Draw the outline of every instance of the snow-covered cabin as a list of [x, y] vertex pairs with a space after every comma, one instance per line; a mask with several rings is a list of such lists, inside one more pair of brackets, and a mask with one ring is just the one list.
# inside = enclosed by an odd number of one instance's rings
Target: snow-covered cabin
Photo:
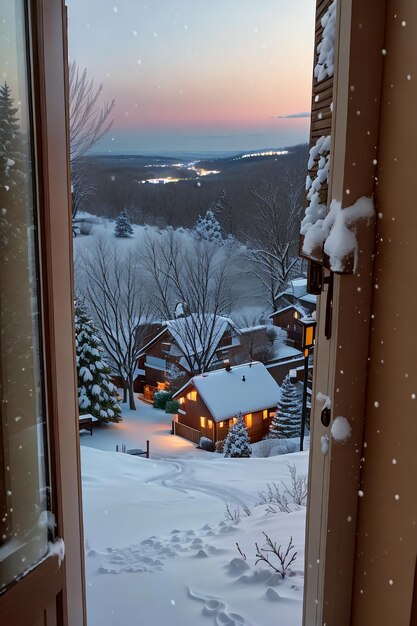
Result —
[[317, 296], [308, 293], [307, 288], [307, 279], [304, 277], [299, 277], [290, 281], [288, 287], [284, 290], [276, 293], [275, 300], [275, 306], [276, 310], [280, 310], [289, 305], [295, 305], [300, 307], [305, 311], [306, 315], [311, 315], [316, 310]]
[[174, 371], [185, 380], [202, 369], [215, 369], [223, 366], [227, 359], [233, 366], [244, 363], [251, 359], [255, 360], [265, 354], [268, 346], [267, 326], [239, 329], [230, 318], [208, 314], [199, 318], [194, 313], [186, 316], [160, 323], [154, 327], [152, 335], [148, 336], [145, 344], [141, 349], [138, 363], [135, 390], [144, 393], [145, 399], [151, 400], [154, 389], [165, 389], [170, 371], [172, 380]]
[[301, 349], [302, 337], [302, 325], [299, 321], [307, 316], [307, 312], [303, 307], [293, 304], [284, 307], [275, 311], [269, 316], [274, 326], [283, 329], [287, 332], [287, 344], [297, 349]]
[[191, 378], [173, 397], [180, 402], [180, 407], [175, 425], [175, 433], [198, 443], [201, 435], [216, 441], [223, 440], [227, 436], [229, 428], [238, 412], [244, 415], [249, 437], [252, 443], [261, 440], [269, 431], [270, 421], [275, 412], [281, 391], [279, 386], [262, 363], [254, 362], [208, 372]]

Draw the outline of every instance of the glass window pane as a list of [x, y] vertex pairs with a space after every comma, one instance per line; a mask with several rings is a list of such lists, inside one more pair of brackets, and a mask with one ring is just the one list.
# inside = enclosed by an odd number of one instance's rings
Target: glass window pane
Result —
[[0, 402], [0, 589], [9, 583], [44, 556], [48, 547], [48, 531], [46, 521], [47, 490], [44, 439], [44, 415], [42, 403], [42, 382], [40, 360], [38, 291], [38, 273], [37, 268], [33, 162], [32, 157], [32, 128], [26, 34], [27, 23], [23, 0], [2, 0], [0, 7]]

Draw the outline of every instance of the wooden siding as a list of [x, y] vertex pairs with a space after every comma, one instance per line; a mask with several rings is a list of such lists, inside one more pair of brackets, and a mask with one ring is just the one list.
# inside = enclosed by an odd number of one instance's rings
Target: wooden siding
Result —
[[[279, 362], [275, 364], [271, 365], [267, 367], [269, 373], [280, 386], [288, 373], [293, 369], [297, 370], [297, 381], [304, 380], [304, 358], [302, 355], [301, 357], [282, 363]], [[312, 371], [313, 367], [309, 365], [309, 370]]]
[[296, 309], [292, 308], [276, 314], [272, 316], [273, 325], [280, 328], [284, 329], [288, 331], [288, 338], [292, 340], [294, 347], [301, 348], [302, 334], [302, 328], [298, 321], [294, 316]]
[[[216, 423], [208, 408], [197, 391], [197, 397], [196, 402], [187, 398], [188, 391], [196, 389], [191, 383], [180, 397], [185, 398], [185, 402], [180, 405], [180, 412], [178, 412], [178, 424], [182, 424], [195, 430], [199, 431], [201, 435], [215, 441], [225, 440], [233, 419], [229, 419]], [[262, 439], [268, 433], [271, 420], [270, 416], [264, 420], [262, 411], [252, 413], [253, 426], [247, 429], [251, 442], [254, 443]], [[200, 417], [205, 417], [205, 426], [201, 426]], [[267, 412], [275, 411], [276, 407], [269, 407]], [[213, 420], [211, 429], [208, 424], [208, 420]], [[190, 438], [183, 434], [186, 439]], [[222, 422], [223, 426], [219, 426]]]
[[[317, 48], [322, 39], [323, 32], [323, 28], [321, 24], [321, 20], [333, 0], [317, 0], [316, 7], [316, 18], [312, 88], [311, 113], [310, 140], [309, 144], [311, 149], [320, 137], [331, 135], [332, 127], [333, 112], [330, 108], [334, 100], [334, 77], [329, 77], [321, 81], [317, 80], [314, 75], [314, 68], [317, 64], [318, 58]], [[300, 256], [312, 261], [323, 263], [324, 260], [323, 251], [317, 254], [306, 255], [302, 250], [303, 236], [300, 236]], [[321, 184], [320, 193], [320, 203], [328, 205], [328, 184]], [[308, 170], [308, 174], [312, 180], [316, 179], [318, 166], [318, 158], [313, 167]], [[306, 197], [305, 205], [307, 208], [308, 202]]]

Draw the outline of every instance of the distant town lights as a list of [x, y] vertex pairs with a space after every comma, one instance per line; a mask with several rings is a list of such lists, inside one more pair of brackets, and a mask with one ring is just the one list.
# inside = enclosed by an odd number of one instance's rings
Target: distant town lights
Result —
[[270, 156], [287, 155], [289, 152], [286, 150], [282, 151], [270, 151], [260, 152], [250, 153], [244, 154], [236, 158], [235, 160], [240, 160], [238, 159], [257, 157]]

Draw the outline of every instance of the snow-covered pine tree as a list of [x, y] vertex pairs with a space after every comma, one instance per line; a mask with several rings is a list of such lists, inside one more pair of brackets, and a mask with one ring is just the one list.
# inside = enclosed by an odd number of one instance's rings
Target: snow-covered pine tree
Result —
[[116, 219], [115, 229], [114, 233], [116, 237], [125, 238], [130, 237], [133, 233], [133, 229], [129, 218], [126, 209], [123, 209], [120, 213]]
[[76, 356], [76, 360], [78, 376], [78, 399], [80, 415], [89, 413], [104, 423], [121, 421], [121, 410], [117, 400], [117, 390], [110, 377], [110, 370], [103, 356], [103, 349], [100, 344], [97, 331], [82, 301], [77, 300], [75, 304]]
[[200, 215], [194, 227], [194, 237], [199, 241], [205, 241], [213, 243], [217, 245], [221, 245], [224, 243], [222, 235], [222, 229], [212, 210], [208, 210], [203, 218]]
[[230, 428], [224, 443], [224, 456], [232, 458], [250, 457], [252, 453], [249, 436], [248, 436], [244, 419], [241, 412], [236, 414], [237, 420]]
[[288, 374], [284, 380], [281, 387], [281, 396], [277, 406], [277, 410], [271, 422], [269, 436], [271, 438], [292, 438], [300, 436], [301, 420], [301, 415], [302, 409], [296, 387], [291, 381]]

